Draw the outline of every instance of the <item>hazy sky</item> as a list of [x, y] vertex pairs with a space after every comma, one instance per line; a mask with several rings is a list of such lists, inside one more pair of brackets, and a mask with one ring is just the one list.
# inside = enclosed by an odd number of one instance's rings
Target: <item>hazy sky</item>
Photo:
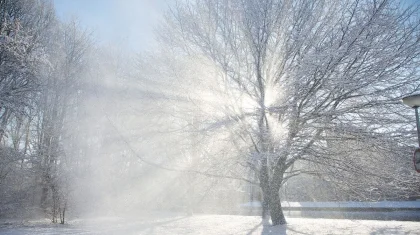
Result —
[[154, 26], [162, 15], [166, 8], [166, 4], [168, 0], [54, 0], [55, 7], [58, 15], [61, 19], [66, 20], [74, 17], [78, 19], [80, 23], [88, 28], [93, 30], [97, 42], [106, 44], [117, 42], [127, 48], [138, 50], [146, 49], [153, 39], [152, 30]]

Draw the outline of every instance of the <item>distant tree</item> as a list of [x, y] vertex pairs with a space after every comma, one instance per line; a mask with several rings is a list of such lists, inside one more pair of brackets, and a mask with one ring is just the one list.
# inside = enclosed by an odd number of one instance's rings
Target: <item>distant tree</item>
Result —
[[38, 111], [36, 120], [37, 130], [36, 153], [39, 160], [38, 170], [39, 170], [42, 184], [41, 205], [45, 210], [51, 209], [53, 222], [57, 222], [58, 217], [62, 218], [61, 223], [64, 223], [64, 215], [66, 209], [69, 185], [68, 179], [72, 161], [69, 157], [77, 159], [80, 152], [67, 146], [77, 143], [76, 139], [78, 133], [74, 133], [72, 130], [77, 127], [80, 108], [84, 91], [84, 78], [88, 63], [87, 60], [87, 54], [90, 47], [90, 39], [88, 34], [80, 28], [76, 22], [70, 22], [68, 23], [59, 23], [54, 33], [50, 35], [50, 39], [53, 44], [49, 49], [49, 55], [51, 59], [51, 67], [46, 74], [43, 81], [38, 106]]
[[[398, 2], [390, 0], [304, 1], [236, 1], [197, 0], [177, 2], [167, 15], [158, 34], [167, 51], [166, 66], [160, 68], [172, 84], [161, 90], [165, 95], [154, 97], [175, 105], [173, 117], [182, 116], [186, 120], [196, 115], [201, 117], [200, 129], [207, 140], [229, 144], [232, 155], [242, 154], [242, 158], [236, 159], [236, 165], [224, 164], [229, 172], [246, 168], [255, 171], [262, 191], [264, 212], [270, 211], [273, 225], [286, 223], [280, 204], [279, 190], [289, 178], [303, 173], [317, 175], [326, 173], [344, 187], [355, 181], [351, 180], [346, 185], [346, 180], [357, 175], [369, 176], [379, 180], [366, 181], [370, 184], [382, 184], [384, 178], [395, 183], [396, 188], [411, 185], [401, 184], [377, 172], [390, 160], [411, 158], [399, 152], [414, 142], [413, 121], [399, 101], [401, 97], [419, 90], [420, 22], [417, 13], [419, 7], [406, 7]], [[165, 68], [171, 68], [176, 64], [186, 66], [177, 73], [166, 73]], [[203, 160], [211, 158], [207, 151], [202, 150], [199, 157]], [[210, 103], [217, 107], [214, 112], [206, 112]], [[149, 87], [157, 87], [150, 78]], [[177, 95], [177, 89], [185, 92]]]

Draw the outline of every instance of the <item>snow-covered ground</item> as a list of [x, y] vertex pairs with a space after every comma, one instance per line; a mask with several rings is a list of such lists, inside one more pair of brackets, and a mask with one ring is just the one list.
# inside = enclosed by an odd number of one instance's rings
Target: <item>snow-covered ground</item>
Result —
[[360, 220], [322, 219], [296, 218], [288, 218], [288, 224], [283, 226], [272, 226], [263, 221], [257, 216], [210, 215], [195, 215], [190, 217], [177, 215], [158, 215], [154, 214], [137, 218], [120, 218], [116, 217], [104, 218], [71, 220], [68, 224], [64, 225], [52, 224], [47, 221], [1, 222], [0, 227], [0, 234], [5, 235], [16, 235], [31, 234], [38, 235], [67, 234], [87, 235], [98, 234], [120, 234], [124, 235], [133, 234], [155, 234], [159, 235], [174, 234], [191, 234], [195, 235], [202, 234], [214, 235], [233, 234], [242, 234], [246, 235], [257, 234], [275, 234], [280, 235], [285, 234], [289, 235], [298, 234], [367, 234], [371, 235], [384, 234], [420, 234], [420, 222]]

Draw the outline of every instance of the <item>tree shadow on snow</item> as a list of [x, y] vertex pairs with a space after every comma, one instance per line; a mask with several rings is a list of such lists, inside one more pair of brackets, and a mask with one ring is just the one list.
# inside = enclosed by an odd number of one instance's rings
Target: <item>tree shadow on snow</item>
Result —
[[289, 231], [293, 233], [291, 234], [295, 234], [312, 235], [310, 234], [298, 231], [294, 229], [290, 228], [290, 226], [285, 225], [281, 225], [273, 226], [269, 223], [267, 221], [263, 221], [257, 225], [248, 232], [247, 235], [256, 235], [257, 233], [257, 231], [260, 227], [262, 224], [262, 228], [261, 235], [269, 235], [273, 234], [278, 235], [287, 235], [287, 231]]
[[374, 235], [389, 234], [402, 234], [402, 233], [406, 234], [410, 234], [411, 231], [404, 231], [403, 233], [401, 226], [399, 226], [395, 228], [382, 228], [378, 229], [375, 231], [370, 232], [370, 235]]
[[263, 229], [261, 233], [261, 235], [269, 235], [273, 234], [280, 235], [287, 235], [287, 231], [292, 232], [292, 234], [293, 234], [312, 235], [313, 234], [301, 232], [297, 230], [291, 228], [286, 225], [279, 225], [275, 226], [269, 225], [264, 225], [263, 223]]
[[246, 235], [250, 235], [254, 234], [254, 233], [263, 223], [264, 222], [260, 222], [260, 223], [253, 227]]
[[267, 224], [263, 224], [263, 229], [261, 233], [261, 235], [273, 234], [280, 235], [286, 235], [287, 233], [287, 225], [280, 225], [274, 226]]
[[262, 221], [251, 229], [246, 235], [257, 235], [259, 231], [260, 226], [262, 225], [263, 229], [261, 232], [261, 235], [271, 234], [282, 235], [286, 235], [286, 225], [272, 226], [268, 221], [264, 220]]

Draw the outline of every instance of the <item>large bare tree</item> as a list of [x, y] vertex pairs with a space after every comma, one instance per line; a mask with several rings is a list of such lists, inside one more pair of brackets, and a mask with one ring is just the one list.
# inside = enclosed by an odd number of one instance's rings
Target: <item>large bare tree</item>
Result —
[[[204, 68], [201, 73], [182, 75], [173, 72], [172, 77], [178, 77], [177, 82], [187, 82], [188, 78], [197, 79], [186, 89], [198, 90], [215, 85], [215, 89], [207, 89], [211, 93], [196, 92], [194, 96], [181, 101], [177, 98], [165, 97], [170, 100], [180, 102], [185, 106], [186, 100], [198, 109], [191, 108], [187, 116], [202, 111], [202, 103], [217, 102], [217, 112], [196, 115], [201, 117], [199, 127], [207, 137], [222, 130], [229, 132], [230, 141], [243, 156], [237, 161], [239, 165], [255, 171], [263, 194], [263, 207], [266, 213], [269, 209], [273, 225], [286, 223], [281, 207], [279, 190], [289, 178], [302, 173], [315, 174], [328, 172], [344, 180], [346, 172], [361, 174], [371, 173], [372, 167], [364, 167], [357, 159], [373, 159], [378, 156], [385, 155], [392, 158], [413, 141], [412, 121], [399, 103], [401, 97], [419, 90], [420, 21], [417, 15], [418, 8], [405, 6], [393, 0], [299, 1], [279, 1], [275, 0], [249, 1], [196, 0], [177, 2], [166, 16], [159, 33], [159, 37], [173, 55], [174, 61], [191, 61], [186, 67]], [[370, 174], [374, 177], [383, 178], [380, 174]], [[366, 164], [375, 162], [366, 160]], [[182, 112], [178, 109], [176, 115]]]

